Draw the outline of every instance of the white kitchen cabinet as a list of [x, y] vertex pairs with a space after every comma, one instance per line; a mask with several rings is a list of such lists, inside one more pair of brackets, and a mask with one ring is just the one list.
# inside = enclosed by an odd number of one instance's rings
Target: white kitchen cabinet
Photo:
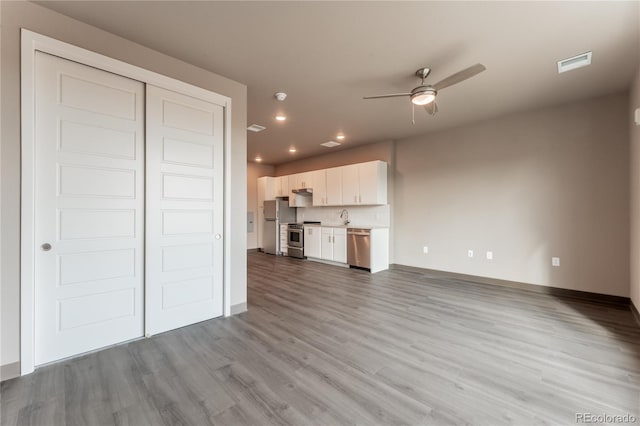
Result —
[[382, 205], [387, 204], [387, 163], [382, 161], [365, 162], [358, 165], [359, 179], [359, 204], [366, 205]]
[[370, 260], [371, 258], [370, 272], [373, 273], [389, 269], [389, 228], [375, 228], [371, 230], [371, 243], [370, 247], [371, 251]]
[[321, 259], [331, 261], [342, 263], [346, 263], [347, 259], [346, 234], [346, 228], [338, 228], [322, 227]]
[[322, 230], [321, 226], [310, 226], [304, 225], [304, 256], [315, 258], [321, 258]]
[[335, 206], [342, 205], [342, 179], [343, 181], [342, 172], [342, 167], [326, 169], [326, 194], [325, 201], [324, 205], [331, 206]]
[[289, 175], [289, 185], [290, 189], [312, 188], [312, 182], [313, 172], [304, 172], [302, 173], [298, 173], [293, 175]]
[[292, 194], [290, 194], [289, 183], [289, 176], [281, 176], [276, 178], [275, 188], [276, 196], [279, 197], [288, 197]]
[[277, 178], [264, 176], [257, 179], [257, 192], [258, 206], [263, 206], [263, 201], [275, 200], [276, 194], [276, 184]]
[[360, 188], [358, 164], [355, 164], [342, 167], [342, 205], [352, 205], [359, 204], [358, 200], [360, 193], [359, 194]]
[[381, 161], [366, 162], [342, 167], [342, 205], [383, 205], [387, 203], [387, 164]]
[[333, 228], [333, 261], [341, 263], [347, 263], [347, 249], [346, 228]]
[[313, 191], [312, 202], [313, 206], [321, 206], [326, 205], [326, 178], [327, 174], [325, 169], [312, 172], [312, 187]]
[[[291, 206], [295, 207], [322, 206], [380, 205], [387, 205], [387, 163], [380, 160], [362, 163], [277, 177], [259, 178], [258, 190], [264, 192], [264, 199], [269, 200], [278, 197], [289, 197]], [[313, 195], [295, 195], [291, 190], [305, 188], [311, 188]], [[259, 179], [264, 179], [261, 184]]]
[[280, 251], [283, 256], [287, 256], [288, 254], [288, 224], [281, 224], [280, 227]]
[[320, 258], [326, 260], [333, 260], [333, 244], [332, 240], [333, 234], [333, 229], [331, 228], [321, 227], [321, 254]]

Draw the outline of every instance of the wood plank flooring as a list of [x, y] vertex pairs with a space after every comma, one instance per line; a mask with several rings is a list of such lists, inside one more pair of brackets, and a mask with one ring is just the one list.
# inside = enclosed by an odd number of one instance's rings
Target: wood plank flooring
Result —
[[310, 262], [255, 253], [249, 255], [249, 311], [231, 318], [212, 320], [38, 369], [34, 374], [1, 383], [1, 425], [286, 425], [399, 424], [422, 425], [467, 424], [490, 425], [575, 424], [575, 413], [630, 414], [640, 418], [640, 330], [626, 306], [585, 301], [395, 270], [373, 274]]

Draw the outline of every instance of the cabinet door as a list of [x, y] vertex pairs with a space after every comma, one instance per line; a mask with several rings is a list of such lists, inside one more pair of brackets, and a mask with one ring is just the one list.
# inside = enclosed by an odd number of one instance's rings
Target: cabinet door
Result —
[[333, 260], [333, 228], [321, 228], [322, 232], [321, 255], [321, 259], [329, 260]]
[[387, 182], [386, 163], [379, 161], [359, 164], [359, 204], [374, 205], [387, 203]]
[[306, 172], [298, 174], [298, 183], [300, 188], [313, 188], [312, 184], [313, 172]]
[[277, 178], [273, 177], [265, 177], [264, 188], [264, 200], [275, 200], [276, 194], [276, 184]]
[[332, 168], [326, 170], [326, 199], [325, 205], [342, 205], [342, 168], [340, 167], [338, 168]]
[[290, 196], [289, 191], [290, 191], [289, 186], [289, 176], [281, 176], [276, 179], [278, 180], [276, 184], [277, 192], [277, 196], [283, 197], [287, 197]]
[[352, 205], [359, 204], [359, 169], [358, 165], [351, 165], [342, 167], [342, 205]]
[[335, 262], [346, 263], [347, 261], [347, 251], [346, 228], [333, 228], [333, 259]]
[[312, 201], [314, 206], [326, 205], [326, 185], [327, 175], [326, 170], [319, 170], [312, 173], [312, 179], [313, 199]]
[[289, 190], [297, 189], [302, 188], [301, 181], [301, 175], [299, 174], [294, 174], [292, 175], [288, 175], [288, 182]]
[[321, 227], [309, 226], [305, 225], [304, 230], [304, 255], [308, 257], [319, 258], [321, 257]]

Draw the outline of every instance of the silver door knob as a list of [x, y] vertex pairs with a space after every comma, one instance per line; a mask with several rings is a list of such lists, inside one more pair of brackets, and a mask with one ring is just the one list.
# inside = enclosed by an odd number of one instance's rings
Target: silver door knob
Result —
[[216, 234], [215, 237], [216, 240], [220, 240], [221, 238], [221, 234]]
[[50, 251], [52, 247], [52, 245], [48, 243], [45, 243], [41, 245], [41, 249], [44, 251]]

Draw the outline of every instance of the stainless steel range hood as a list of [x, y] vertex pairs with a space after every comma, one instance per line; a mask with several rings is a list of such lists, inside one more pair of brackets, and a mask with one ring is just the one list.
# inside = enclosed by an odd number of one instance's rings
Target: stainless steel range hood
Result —
[[313, 192], [313, 189], [311, 188], [301, 188], [297, 189], [292, 189], [292, 191], [295, 195], [296, 194], [304, 196], [312, 196]]

